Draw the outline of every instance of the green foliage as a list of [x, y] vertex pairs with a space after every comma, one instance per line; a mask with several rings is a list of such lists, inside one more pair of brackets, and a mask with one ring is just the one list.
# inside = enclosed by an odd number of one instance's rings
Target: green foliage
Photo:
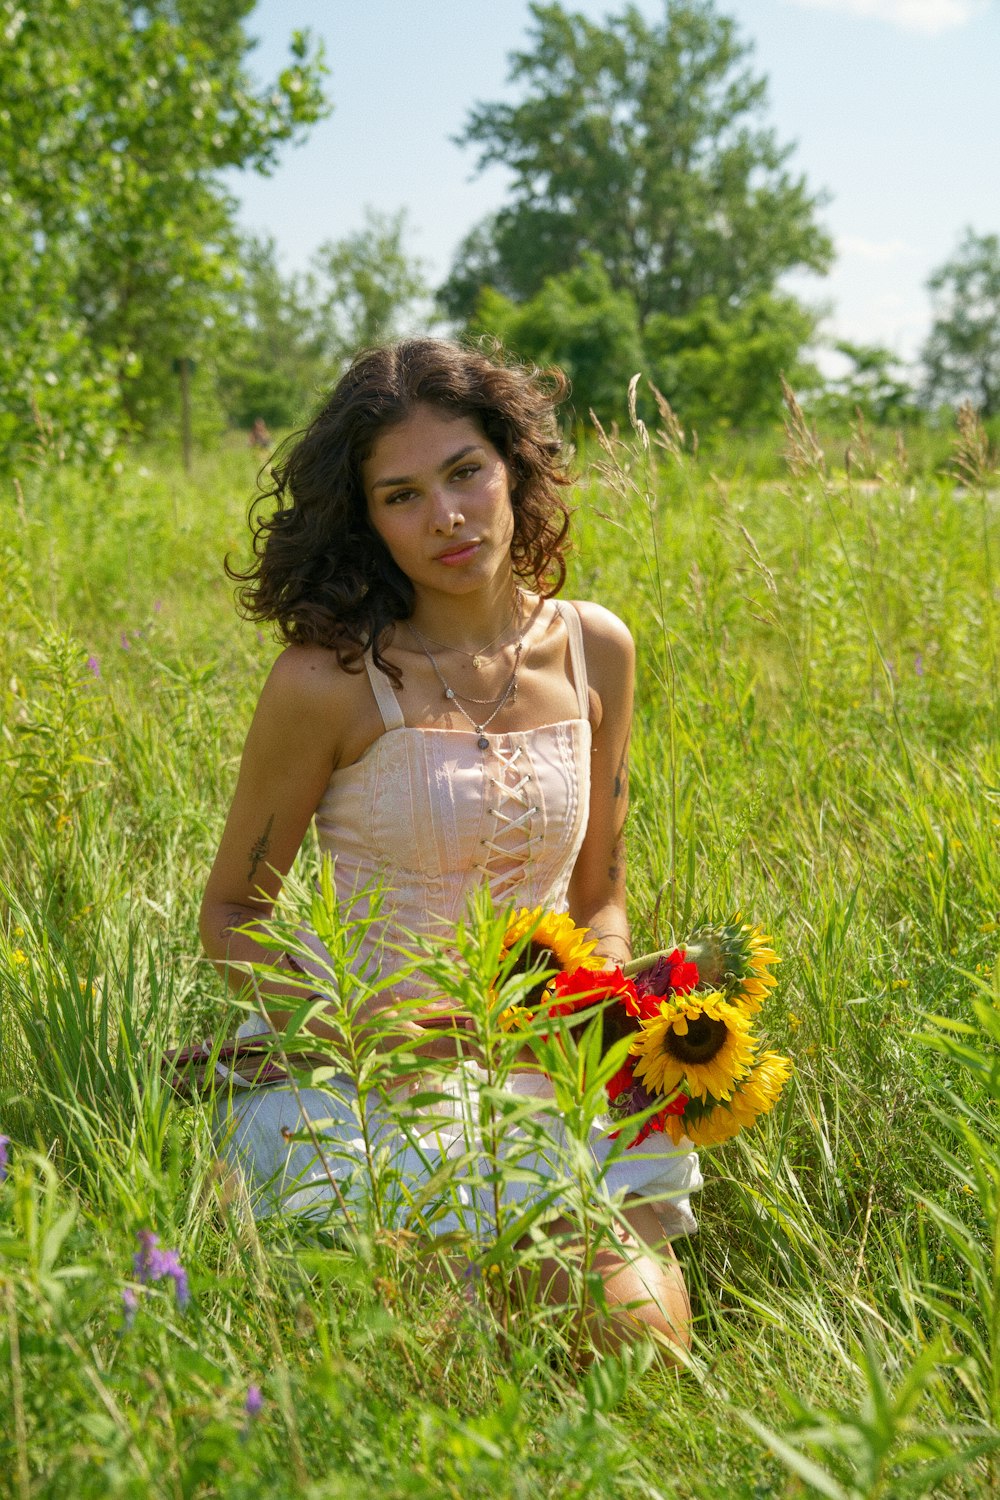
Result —
[[816, 405], [825, 416], [851, 421], [859, 411], [865, 420], [880, 426], [914, 422], [919, 416], [915, 390], [903, 371], [901, 361], [892, 350], [876, 345], [862, 345], [843, 340], [834, 343], [834, 350], [851, 362], [847, 374], [827, 382], [825, 388], [818, 392]]
[[923, 351], [928, 394], [931, 400], [956, 402], [969, 399], [984, 419], [1000, 415], [1000, 237], [996, 234], [977, 234], [969, 227], [952, 258], [936, 270], [927, 283], [935, 302], [933, 326]]
[[258, 415], [272, 426], [289, 427], [305, 421], [319, 397], [335, 382], [348, 359], [359, 349], [401, 333], [415, 320], [417, 307], [428, 291], [420, 262], [407, 255], [405, 214], [383, 215], [368, 209], [364, 229], [318, 247], [305, 274], [282, 275], [273, 240], [250, 237], [244, 242], [242, 275], [234, 298], [238, 327], [229, 344], [220, 385], [229, 422], [247, 429]]
[[614, 290], [597, 255], [588, 255], [577, 269], [548, 278], [533, 298], [517, 304], [489, 286], [482, 291], [471, 326], [472, 332], [495, 334], [510, 351], [541, 366], [557, 364], [571, 381], [571, 403], [579, 422], [584, 423], [592, 409], [602, 421], [624, 416], [624, 392], [633, 373], [642, 366], [643, 354], [635, 307], [628, 293]]
[[762, 122], [766, 88], [747, 66], [748, 50], [731, 21], [700, 0], [670, 0], [661, 24], [648, 24], [634, 6], [598, 25], [558, 4], [532, 4], [533, 46], [512, 59], [511, 81], [523, 88], [520, 102], [481, 104], [474, 109], [461, 139], [479, 148], [479, 167], [500, 163], [513, 173], [512, 202], [466, 240], [440, 299], [449, 316], [468, 318], [483, 284], [521, 301], [536, 295], [546, 278], [571, 273], [587, 252], [598, 256], [614, 289], [632, 297], [641, 327], [655, 313], [685, 319], [708, 296], [725, 308], [772, 291], [782, 273], [800, 265], [823, 271], [831, 259], [830, 240], [814, 221], [817, 200], [788, 168], [789, 151]]
[[654, 313], [646, 324], [643, 340], [651, 379], [684, 421], [698, 429], [732, 425], [752, 428], [773, 423], [780, 414], [781, 377], [794, 384], [807, 375], [800, 362], [800, 351], [813, 335], [816, 319], [791, 297], [761, 290], [736, 307], [722, 305], [714, 295], [701, 298], [684, 317]]
[[[0, 312], [4, 341], [21, 352], [0, 378], [12, 419], [7, 437], [24, 444], [51, 423], [51, 443], [72, 453], [100, 455], [123, 414], [145, 424], [163, 407], [164, 393], [173, 389], [172, 360], [181, 355], [212, 365], [234, 268], [233, 206], [217, 175], [226, 168], [272, 169], [281, 144], [294, 139], [326, 109], [319, 85], [322, 61], [304, 33], [292, 36], [290, 63], [272, 83], [255, 87], [244, 66], [250, 43], [242, 26], [253, 0], [159, 0], [140, 6], [124, 0], [45, 0], [26, 8], [1, 0], [0, 21], [6, 43], [0, 53], [0, 189], [9, 241], [2, 253], [14, 272]], [[38, 326], [37, 353], [29, 343]]]

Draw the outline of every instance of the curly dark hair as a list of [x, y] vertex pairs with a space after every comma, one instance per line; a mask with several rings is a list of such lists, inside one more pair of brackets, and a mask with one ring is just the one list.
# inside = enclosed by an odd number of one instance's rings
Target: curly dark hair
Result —
[[[363, 653], [371, 648], [375, 663], [398, 684], [399, 673], [380, 656], [393, 622], [410, 617], [414, 589], [369, 523], [361, 470], [379, 435], [423, 404], [473, 419], [504, 460], [510, 477], [514, 525], [511, 554], [515, 575], [548, 598], [564, 583], [569, 512], [559, 489], [570, 482], [554, 409], [567, 392], [566, 378], [558, 371], [543, 372], [505, 361], [497, 347], [489, 351], [440, 339], [418, 338], [387, 344], [360, 352], [305, 430], [289, 437], [277, 452], [269, 473], [274, 484], [257, 495], [249, 510], [256, 562], [243, 572], [226, 563], [226, 574], [240, 584], [236, 596], [244, 618], [274, 621], [286, 643], [317, 643], [335, 650], [342, 668], [359, 671]], [[272, 514], [258, 513], [267, 501], [277, 502]]]

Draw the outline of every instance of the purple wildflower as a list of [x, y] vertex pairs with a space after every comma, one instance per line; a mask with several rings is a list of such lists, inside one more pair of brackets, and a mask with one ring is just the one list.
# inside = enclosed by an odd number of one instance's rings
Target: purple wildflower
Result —
[[131, 643], [127, 632], [122, 631], [120, 639], [122, 649], [127, 650], [131, 650]]
[[915, 673], [918, 677], [922, 677], [924, 673], [923, 656], [922, 652], [917, 652], [915, 657], [914, 666]]
[[133, 1262], [136, 1279], [145, 1284], [168, 1277], [173, 1280], [178, 1307], [183, 1311], [191, 1300], [187, 1274], [180, 1262], [176, 1251], [159, 1249], [158, 1236], [151, 1230], [140, 1230], [137, 1234], [141, 1249], [135, 1253]]
[[138, 1296], [133, 1288], [127, 1286], [122, 1289], [122, 1298], [124, 1317], [124, 1329], [129, 1330], [133, 1327], [138, 1306]]
[[95, 654], [91, 654], [87, 660], [86, 665], [95, 678], [100, 678], [101, 674], [99, 659]]
[[244, 1407], [247, 1417], [252, 1420], [258, 1416], [263, 1408], [264, 1400], [260, 1387], [255, 1384], [251, 1384], [248, 1389]]
[[8, 1164], [8, 1155], [7, 1148], [10, 1143], [10, 1138], [0, 1133], [0, 1182], [6, 1179]]
[[154, 601], [153, 610], [154, 614], [159, 614], [162, 609], [162, 601], [158, 599], [159, 600]]

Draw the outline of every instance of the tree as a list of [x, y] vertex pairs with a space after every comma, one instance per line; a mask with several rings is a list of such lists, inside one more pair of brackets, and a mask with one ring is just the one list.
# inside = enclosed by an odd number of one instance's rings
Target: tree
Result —
[[519, 304], [489, 286], [482, 292], [470, 330], [496, 335], [510, 351], [541, 366], [558, 365], [571, 381], [571, 403], [578, 420], [584, 421], [592, 409], [603, 422], [623, 417], [629, 379], [643, 365], [644, 357], [634, 301], [628, 292], [616, 292], [597, 256], [588, 253], [578, 267], [562, 275], [549, 277], [535, 296]]
[[682, 319], [709, 296], [723, 313], [773, 289], [782, 273], [799, 266], [825, 271], [833, 254], [829, 238], [814, 220], [818, 201], [787, 167], [792, 148], [780, 145], [763, 122], [767, 85], [746, 66], [750, 49], [738, 39], [734, 22], [716, 13], [708, 0], [666, 0], [663, 23], [649, 25], [633, 5], [601, 27], [557, 4], [532, 3], [532, 49], [513, 55], [510, 78], [524, 88], [520, 103], [486, 103], [474, 109], [460, 142], [479, 147], [479, 169], [498, 162], [513, 173], [512, 202], [467, 238], [440, 296], [445, 311], [454, 318], [469, 318], [482, 285], [493, 285], [513, 300], [533, 298], [548, 277], [565, 275], [589, 252], [599, 257], [613, 289], [633, 297], [641, 329], [654, 314]]
[[233, 424], [246, 427], [259, 415], [271, 426], [288, 427], [306, 418], [322, 392], [334, 382], [348, 360], [360, 347], [404, 332], [428, 292], [422, 265], [405, 253], [405, 212], [385, 216], [368, 208], [363, 228], [336, 241], [326, 241], [314, 254], [305, 273], [286, 276], [280, 270], [273, 238], [249, 236], [243, 243], [241, 276], [234, 292], [233, 318], [236, 324], [220, 382], [227, 415]]
[[761, 426], [778, 418], [782, 404], [781, 376], [794, 383], [815, 373], [800, 364], [800, 352], [814, 334], [815, 317], [792, 297], [759, 290], [736, 308], [726, 308], [716, 297], [704, 296], [683, 318], [657, 313], [648, 320], [644, 335], [647, 372], [684, 421], [699, 429], [715, 426]]
[[[290, 63], [273, 83], [254, 85], [244, 66], [251, 45], [242, 24], [254, 0], [40, 0], [28, 7], [0, 0], [0, 99], [0, 198], [17, 228], [17, 244], [5, 247], [16, 298], [3, 298], [0, 331], [23, 350], [32, 326], [32, 305], [66, 332], [53, 373], [57, 386], [93, 384], [102, 410], [120, 406], [132, 421], [150, 422], [173, 390], [172, 361], [182, 354], [211, 366], [231, 292], [237, 249], [232, 201], [218, 176], [226, 167], [272, 170], [281, 144], [294, 139], [327, 109], [320, 87], [322, 57], [302, 32], [292, 36]], [[0, 374], [5, 401], [19, 414], [22, 431], [34, 404], [44, 420], [52, 405], [33, 356], [14, 375]]]
[[290, 428], [305, 419], [329, 368], [324, 338], [303, 277], [281, 273], [274, 237], [247, 235], [241, 248], [241, 274], [234, 290], [233, 329], [220, 372], [220, 393], [229, 424], [248, 429], [259, 416], [272, 428]]
[[879, 425], [897, 424], [913, 420], [918, 414], [915, 392], [898, 356], [890, 349], [877, 345], [855, 344], [845, 339], [834, 343], [835, 350], [850, 361], [851, 367], [846, 374], [827, 382], [815, 401], [815, 406], [829, 416], [849, 420], [860, 410], [865, 418]]
[[338, 241], [322, 244], [312, 259], [314, 282], [319, 299], [319, 312], [326, 328], [328, 351], [336, 360], [346, 358], [360, 348], [397, 335], [418, 302], [429, 294], [422, 263], [405, 252], [406, 213], [381, 214], [368, 208], [365, 212], [365, 228]]
[[934, 316], [931, 331], [923, 351], [928, 398], [956, 402], [969, 399], [985, 419], [1000, 413], [1000, 236], [993, 234], [978, 235], [969, 227], [953, 258], [937, 269], [927, 282], [934, 301]]

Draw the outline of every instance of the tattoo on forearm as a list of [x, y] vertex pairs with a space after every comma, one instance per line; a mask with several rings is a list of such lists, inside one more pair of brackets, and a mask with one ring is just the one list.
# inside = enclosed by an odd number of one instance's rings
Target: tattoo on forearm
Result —
[[252, 882], [261, 861], [270, 850], [270, 836], [274, 821], [274, 814], [272, 814], [263, 832], [251, 848], [248, 876], [248, 881]]

